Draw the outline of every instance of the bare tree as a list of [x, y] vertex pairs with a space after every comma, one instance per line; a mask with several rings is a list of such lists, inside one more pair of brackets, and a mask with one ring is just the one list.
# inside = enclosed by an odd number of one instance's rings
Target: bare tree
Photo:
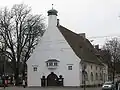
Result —
[[2, 52], [10, 59], [13, 64], [10, 66], [13, 68], [15, 75], [16, 85], [18, 84], [19, 66], [21, 61], [23, 64], [23, 77], [24, 75], [25, 65], [27, 60], [28, 60], [33, 50], [38, 43], [38, 41], [41, 39], [38, 37], [42, 36], [43, 33], [45, 29], [44, 18], [43, 19], [42, 15], [32, 15], [31, 12], [31, 8], [26, 5], [22, 4], [16, 4], [9, 10], [6, 8], [0, 10], [0, 42], [4, 44], [6, 49], [2, 49], [1, 47]]
[[104, 50], [105, 48], [108, 52], [109, 50], [109, 52], [111, 56], [111, 61], [109, 62], [111, 62], [109, 66], [110, 66], [111, 69], [112, 67], [112, 72], [113, 76], [112, 74], [113, 80], [114, 83], [115, 72], [116, 70], [116, 66], [115, 66], [117, 62], [120, 62], [120, 40], [117, 38], [113, 38], [113, 39], [106, 41], [105, 45], [104, 46]]

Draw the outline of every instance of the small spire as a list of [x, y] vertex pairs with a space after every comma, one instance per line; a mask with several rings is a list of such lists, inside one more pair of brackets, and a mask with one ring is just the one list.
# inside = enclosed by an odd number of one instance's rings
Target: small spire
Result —
[[57, 12], [58, 14], [57, 10], [53, 9], [53, 3], [52, 5], [52, 9], [48, 11], [48, 16], [51, 15], [56, 15], [57, 17]]
[[53, 8], [53, 3], [52, 5], [52, 10]]

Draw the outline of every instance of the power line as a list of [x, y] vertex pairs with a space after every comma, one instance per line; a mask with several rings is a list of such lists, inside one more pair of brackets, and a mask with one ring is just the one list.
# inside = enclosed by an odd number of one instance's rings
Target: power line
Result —
[[120, 37], [120, 35], [110, 35], [108, 36], [98, 36], [88, 37], [86, 37], [90, 39], [101, 38], [114, 37]]

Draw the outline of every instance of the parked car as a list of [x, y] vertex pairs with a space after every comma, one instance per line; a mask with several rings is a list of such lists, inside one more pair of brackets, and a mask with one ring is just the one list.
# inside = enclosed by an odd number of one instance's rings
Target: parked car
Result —
[[118, 85], [118, 90], [120, 90], [120, 82]]
[[109, 82], [105, 82], [102, 87], [102, 90], [115, 90], [115, 84], [111, 81], [107, 81]]
[[3, 84], [3, 80], [1, 78], [0, 80], [0, 87], [5, 86]]

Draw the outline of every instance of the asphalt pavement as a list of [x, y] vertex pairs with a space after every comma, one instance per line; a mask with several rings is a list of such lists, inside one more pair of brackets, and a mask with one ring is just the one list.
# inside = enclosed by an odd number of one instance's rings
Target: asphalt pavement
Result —
[[[26, 87], [28, 88], [18, 87], [6, 87], [5, 89], [1, 87], [0, 86], [0, 90], [83, 90], [85, 89], [84, 88], [80, 88], [76, 87], [78, 88], [70, 87], [54, 87], [40, 88], [30, 88]], [[87, 88], [84, 90], [96, 90], [101, 90], [101, 87], [97, 87], [93, 88]]]

